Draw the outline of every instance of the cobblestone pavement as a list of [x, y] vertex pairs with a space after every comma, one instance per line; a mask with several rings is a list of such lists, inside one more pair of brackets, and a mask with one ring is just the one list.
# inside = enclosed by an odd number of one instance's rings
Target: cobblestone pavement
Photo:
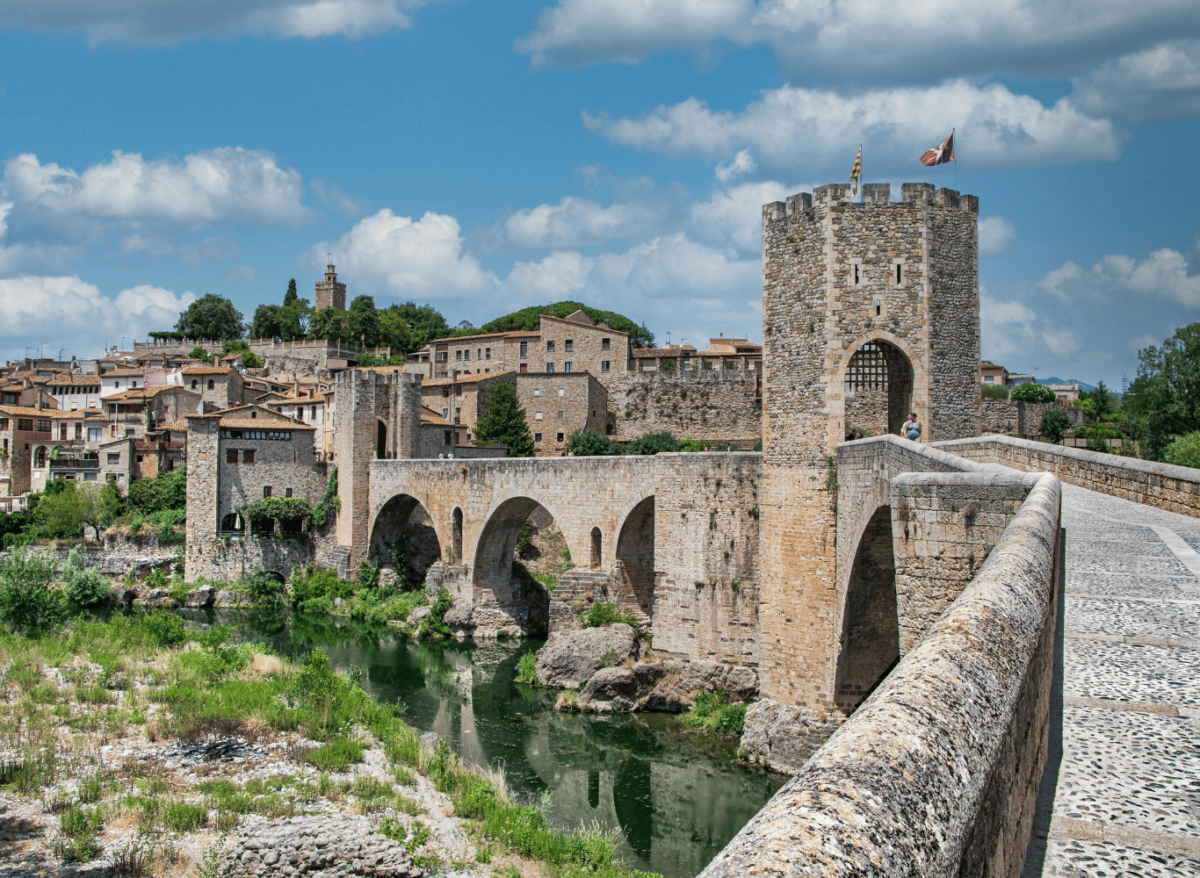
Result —
[[1044, 876], [1200, 876], [1200, 553], [1200, 520], [1159, 510], [1064, 484], [1063, 524], [1067, 531], [1066, 589], [1063, 604], [1061, 652], [1056, 681], [1049, 762], [1042, 788], [1024, 878]]

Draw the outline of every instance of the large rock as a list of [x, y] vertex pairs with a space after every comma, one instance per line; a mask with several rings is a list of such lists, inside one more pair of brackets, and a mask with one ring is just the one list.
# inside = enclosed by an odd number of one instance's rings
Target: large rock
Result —
[[774, 769], [789, 774], [796, 774], [809, 758], [843, 723], [845, 718], [837, 714], [829, 715], [802, 706], [787, 706], [768, 699], [764, 699], [751, 705], [746, 714], [741, 747]]
[[150, 607], [171, 606], [174, 602], [169, 590], [162, 588], [154, 588], [141, 591], [133, 603]]
[[374, 878], [420, 878], [425, 872], [415, 866], [404, 845], [377, 833], [366, 818], [316, 815], [281, 819], [257, 824], [245, 829], [227, 844], [224, 874], [241, 878], [262, 878], [280, 875], [297, 876], [310, 875], [314, 878], [350, 878], [354, 876], [370, 876]]
[[217, 592], [210, 586], [205, 585], [197, 588], [187, 594], [185, 601], [185, 606], [205, 608], [213, 606]]
[[587, 683], [580, 695], [576, 706], [581, 709], [602, 712], [645, 710], [678, 712], [693, 707], [700, 691], [725, 692], [732, 702], [749, 702], [757, 696], [757, 676], [754, 670], [710, 661], [639, 661], [630, 669], [607, 669], [598, 671]]
[[583, 629], [554, 639], [538, 652], [537, 679], [544, 685], [557, 688], [580, 688], [601, 668], [617, 666], [638, 655], [638, 638], [634, 629], [625, 624], [618, 623], [607, 627]]
[[228, 590], [220, 590], [214, 595], [213, 606], [219, 608], [250, 606], [251, 602], [249, 595], [239, 592]]

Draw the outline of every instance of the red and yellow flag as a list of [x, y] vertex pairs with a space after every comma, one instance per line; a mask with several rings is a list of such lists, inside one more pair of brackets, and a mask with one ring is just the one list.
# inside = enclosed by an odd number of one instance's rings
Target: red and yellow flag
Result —
[[856, 195], [859, 182], [861, 175], [861, 145], [860, 145], [857, 156], [850, 174], [850, 178], [853, 185], [852, 191], [852, 195]]

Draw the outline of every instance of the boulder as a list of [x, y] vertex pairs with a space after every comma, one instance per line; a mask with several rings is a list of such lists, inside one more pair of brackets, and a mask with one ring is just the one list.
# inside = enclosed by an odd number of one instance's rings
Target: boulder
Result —
[[757, 673], [752, 669], [705, 660], [663, 663], [665, 672], [652, 690], [644, 694], [639, 709], [662, 711], [679, 711], [690, 709], [695, 703], [696, 694], [701, 691], [717, 692], [725, 691], [732, 702], [749, 702], [758, 695]]
[[630, 626], [618, 623], [607, 627], [588, 628], [555, 638], [538, 652], [537, 679], [544, 685], [557, 688], [580, 688], [601, 668], [621, 665], [629, 658], [637, 656], [639, 644], [637, 634]]
[[250, 606], [251, 602], [250, 596], [243, 593], [228, 590], [220, 590], [214, 595], [213, 606], [219, 608]]
[[601, 669], [594, 674], [581, 692], [576, 705], [578, 709], [604, 713], [613, 712], [631, 712], [641, 708], [641, 701], [667, 673], [669, 663], [659, 662], [638, 662], [632, 668], [618, 667]]
[[432, 612], [432, 608], [428, 606], [421, 606], [413, 610], [408, 617], [408, 624], [417, 624], [422, 620], [430, 616]]
[[210, 586], [205, 585], [197, 588], [187, 594], [185, 601], [185, 606], [205, 608], [213, 606], [217, 592]]
[[833, 733], [846, 719], [838, 714], [828, 715], [806, 707], [784, 705], [769, 699], [763, 699], [751, 705], [747, 710], [741, 744], [742, 748], [774, 769], [789, 774], [796, 774], [809, 758]]
[[474, 616], [474, 605], [470, 602], [459, 598], [443, 616], [443, 622], [457, 635], [469, 636], [473, 634], [477, 626]]
[[169, 590], [162, 588], [155, 588], [142, 591], [134, 602], [136, 603], [151, 607], [167, 606], [172, 604], [173, 600]]

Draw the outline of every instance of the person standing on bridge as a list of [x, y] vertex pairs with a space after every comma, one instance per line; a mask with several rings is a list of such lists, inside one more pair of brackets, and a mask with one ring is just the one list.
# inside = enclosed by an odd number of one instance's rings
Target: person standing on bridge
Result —
[[912, 441], [919, 443], [921, 434], [921, 426], [915, 413], [910, 412], [909, 417], [902, 428], [901, 434]]

